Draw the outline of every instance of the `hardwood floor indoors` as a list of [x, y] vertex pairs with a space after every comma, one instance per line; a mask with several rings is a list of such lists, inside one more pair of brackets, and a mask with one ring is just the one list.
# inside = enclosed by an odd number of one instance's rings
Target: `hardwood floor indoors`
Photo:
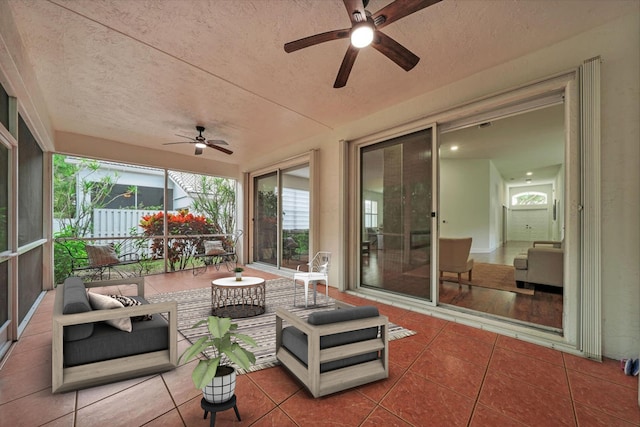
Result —
[[[563, 296], [560, 290], [537, 285], [533, 295], [529, 295], [465, 284], [460, 285], [445, 280], [440, 286], [439, 300], [441, 304], [488, 314], [516, 321], [552, 329], [558, 331], [562, 329]], [[387, 266], [398, 262], [389, 250], [371, 250], [363, 265], [362, 271], [363, 283], [383, 288], [385, 283], [393, 283], [395, 291], [422, 298], [429, 298], [428, 288], [425, 284], [426, 277], [417, 278], [395, 273]], [[471, 253], [470, 257], [474, 258], [475, 263], [497, 264], [512, 266], [514, 257], [523, 252], [532, 245], [532, 242], [520, 241], [511, 241], [490, 253]], [[482, 278], [474, 271], [473, 279], [478, 280]], [[385, 273], [382, 278], [383, 265]]]

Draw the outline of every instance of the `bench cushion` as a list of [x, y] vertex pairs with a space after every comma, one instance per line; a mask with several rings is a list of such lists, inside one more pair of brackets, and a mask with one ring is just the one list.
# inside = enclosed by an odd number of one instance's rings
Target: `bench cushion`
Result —
[[[319, 325], [379, 316], [378, 308], [371, 306], [360, 306], [362, 307], [345, 308], [334, 310], [312, 313], [307, 320], [310, 324]], [[378, 334], [378, 327], [373, 327], [364, 329], [323, 336], [320, 340], [320, 348], [323, 349], [376, 338]], [[290, 326], [283, 329], [282, 334], [282, 345], [297, 357], [303, 364], [308, 365], [308, 346], [307, 335], [295, 327]], [[372, 352], [364, 354], [321, 364], [320, 371], [324, 372], [378, 359], [378, 352]]]
[[[64, 348], [64, 363], [66, 367], [79, 365], [161, 350], [169, 349], [168, 336], [168, 322], [160, 315], [154, 315], [150, 321], [132, 322], [132, 329], [130, 333], [124, 332], [102, 322], [95, 323], [93, 334], [88, 338], [65, 343]], [[148, 303], [141, 297], [133, 297], [143, 303]]]
[[[73, 314], [86, 312], [90, 312], [92, 308], [89, 302], [84, 284], [80, 278], [76, 277], [70, 277], [65, 280], [63, 288], [63, 314]], [[94, 323], [86, 323], [77, 325], [65, 326], [63, 334], [65, 341], [72, 341], [84, 339], [89, 337], [93, 334], [94, 327]]]

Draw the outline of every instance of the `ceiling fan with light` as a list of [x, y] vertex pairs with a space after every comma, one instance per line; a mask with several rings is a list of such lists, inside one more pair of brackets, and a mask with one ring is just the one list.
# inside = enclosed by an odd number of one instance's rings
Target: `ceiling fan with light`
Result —
[[344, 57], [333, 88], [340, 88], [345, 86], [354, 63], [360, 49], [370, 45], [407, 71], [411, 70], [421, 59], [390, 37], [379, 31], [384, 27], [411, 14], [441, 1], [442, 0], [395, 0], [372, 15], [366, 8], [370, 0], [343, 0], [351, 21], [352, 27], [347, 29], [335, 30], [318, 34], [284, 44], [284, 50], [288, 53], [325, 42], [345, 38], [350, 38], [351, 42]]
[[224, 153], [230, 155], [234, 152], [226, 148], [222, 147], [222, 145], [228, 145], [227, 141], [221, 140], [206, 140], [202, 134], [205, 130], [205, 127], [197, 125], [196, 130], [200, 133], [195, 137], [190, 137], [182, 135], [176, 134], [176, 136], [189, 139], [189, 141], [185, 141], [165, 143], [162, 145], [168, 145], [190, 143], [195, 144], [195, 155], [202, 155], [204, 148], [209, 147], [220, 151]]

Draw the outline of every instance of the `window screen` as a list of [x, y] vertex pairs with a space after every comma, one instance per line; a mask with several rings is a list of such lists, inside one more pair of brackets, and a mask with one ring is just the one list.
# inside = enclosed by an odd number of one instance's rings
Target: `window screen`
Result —
[[19, 116], [18, 135], [18, 206], [18, 222], [18, 238], [19, 246], [41, 239], [43, 234], [43, 153], [23, 119]]

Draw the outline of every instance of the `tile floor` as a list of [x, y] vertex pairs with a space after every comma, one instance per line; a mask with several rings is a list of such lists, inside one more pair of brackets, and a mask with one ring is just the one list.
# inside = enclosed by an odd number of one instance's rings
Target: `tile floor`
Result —
[[[614, 359], [598, 363], [513, 339], [390, 306], [377, 304], [382, 312], [392, 321], [418, 332], [415, 336], [390, 342], [390, 375], [388, 379], [315, 400], [283, 368], [277, 367], [239, 376], [236, 393], [242, 421], [238, 423], [232, 410], [217, 414], [217, 426], [479, 426], [640, 426], [640, 410], [638, 406], [638, 377], [625, 376]], [[20, 341], [14, 346], [0, 371], [0, 426], [209, 426], [200, 407], [200, 391], [194, 389], [190, 378], [191, 364], [181, 366], [170, 372], [57, 395], [51, 395], [51, 315], [54, 292], [48, 292]], [[147, 277], [147, 294], [205, 286], [211, 278], [227, 276], [225, 272], [209, 272], [198, 277], [186, 272]], [[367, 301], [330, 289], [331, 297], [362, 305]], [[268, 279], [276, 276], [247, 268], [246, 275], [257, 275]], [[179, 346], [181, 352], [187, 344], [183, 339]]]

